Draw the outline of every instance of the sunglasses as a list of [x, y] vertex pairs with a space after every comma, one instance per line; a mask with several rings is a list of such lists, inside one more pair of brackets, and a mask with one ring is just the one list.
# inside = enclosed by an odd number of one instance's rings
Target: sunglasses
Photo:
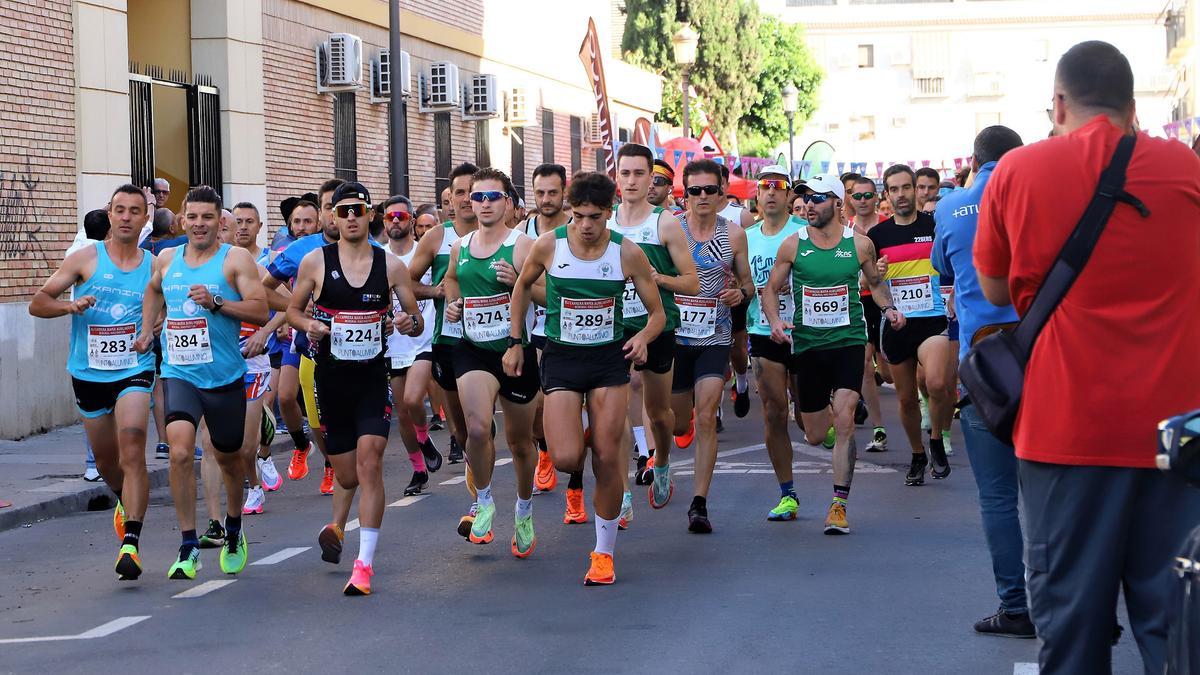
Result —
[[335, 214], [339, 217], [346, 218], [351, 216], [360, 217], [366, 214], [369, 208], [367, 204], [363, 203], [348, 204], [340, 205], [334, 207]]
[[704, 186], [691, 186], [686, 188], [687, 194], [691, 196], [700, 196], [701, 194], [714, 195], [718, 194], [722, 191], [719, 185], [706, 185]]
[[475, 191], [470, 194], [470, 200], [474, 202], [497, 202], [507, 197], [507, 193], [500, 191]]
[[789, 183], [787, 180], [777, 179], [762, 179], [757, 182], [757, 188], [765, 190], [780, 190], [785, 191], [789, 189]]
[[804, 194], [800, 195], [801, 201], [807, 204], [810, 203], [815, 205], [819, 205], [833, 198], [833, 196], [828, 194], [823, 193], [821, 194]]
[[865, 192], [853, 193], [850, 195], [853, 199], [858, 200], [862, 200], [871, 199], [875, 197], [876, 193], [871, 191]]
[[385, 217], [387, 221], [398, 220], [401, 222], [406, 222], [412, 218], [412, 215], [406, 211], [396, 211], [385, 212]]
[[655, 176], [652, 180], [652, 184], [657, 187], [661, 187], [666, 186], [671, 184], [670, 180], [663, 176]]

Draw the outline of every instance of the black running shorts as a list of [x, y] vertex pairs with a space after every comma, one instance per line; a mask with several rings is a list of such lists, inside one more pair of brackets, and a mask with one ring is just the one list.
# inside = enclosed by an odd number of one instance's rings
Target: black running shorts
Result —
[[[648, 371], [658, 374], [664, 374], [670, 371], [673, 365], [676, 346], [674, 331], [663, 331], [658, 337], [647, 345], [647, 357], [644, 364], [634, 366], [637, 371]], [[633, 336], [627, 334], [627, 338]]]
[[168, 425], [176, 421], [186, 421], [198, 428], [202, 418], [206, 423], [210, 439], [215, 449], [226, 454], [240, 451], [244, 435], [246, 411], [246, 391], [243, 377], [238, 377], [234, 382], [211, 389], [202, 389], [185, 380], [176, 378], [163, 378], [165, 421]]
[[787, 367], [791, 357], [791, 347], [788, 343], [780, 344], [775, 342], [768, 336], [749, 334], [750, 357], [763, 359], [778, 363]]
[[939, 317], [926, 317], [908, 318], [905, 327], [899, 331], [892, 329], [890, 325], [883, 325], [881, 333], [881, 352], [888, 363], [898, 364], [917, 357], [919, 347], [927, 340], [936, 336], [947, 336], [949, 322], [945, 316]]
[[454, 363], [457, 377], [461, 378], [466, 374], [473, 371], [483, 371], [492, 375], [500, 383], [499, 395], [513, 403], [522, 404], [532, 403], [540, 389], [539, 380], [539, 370], [536, 350], [530, 345], [524, 346], [524, 362], [521, 375], [517, 377], [509, 377], [504, 373], [502, 364], [503, 352], [479, 348], [467, 340], [462, 340], [455, 346]]
[[443, 390], [457, 392], [456, 375], [454, 364], [454, 344], [436, 344], [432, 344], [433, 369], [433, 379]]
[[672, 388], [673, 394], [692, 390], [700, 380], [708, 378], [719, 378], [724, 379], [726, 371], [729, 366], [730, 345], [718, 345], [698, 346], [676, 345], [675, 353]]
[[543, 353], [541, 368], [541, 390], [547, 394], [562, 390], [584, 393], [601, 388], [624, 385], [630, 383], [629, 363], [626, 359], [621, 341], [601, 346], [565, 345], [550, 341]]
[[155, 375], [154, 371], [144, 371], [119, 380], [108, 382], [92, 382], [72, 377], [72, 385], [77, 407], [83, 417], [94, 418], [112, 413], [119, 398], [128, 393], [140, 392], [151, 393], [154, 385]]
[[383, 359], [362, 363], [338, 363], [321, 359], [315, 363], [315, 397], [328, 454], [335, 455], [355, 451], [360, 437], [369, 435], [387, 438], [391, 427], [392, 401], [387, 364]]
[[797, 376], [797, 391], [801, 413], [818, 413], [829, 405], [831, 395], [838, 390], [843, 389], [861, 393], [865, 359], [865, 344], [818, 350], [811, 350], [794, 354], [791, 359], [790, 368]]

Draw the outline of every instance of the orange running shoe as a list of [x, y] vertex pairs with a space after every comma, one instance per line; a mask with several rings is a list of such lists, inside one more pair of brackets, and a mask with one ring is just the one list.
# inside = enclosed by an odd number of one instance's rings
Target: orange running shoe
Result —
[[684, 435], [677, 435], [673, 437], [678, 448], [686, 448], [692, 444], [695, 434], [695, 413], [693, 409], [688, 429]]
[[304, 450], [296, 449], [292, 452], [292, 457], [289, 463], [287, 472], [290, 480], [302, 480], [309, 474], [308, 457], [312, 447], [310, 443]]
[[320, 486], [320, 493], [324, 495], [332, 495], [334, 490], [334, 481], [335, 477], [334, 470], [331, 466], [324, 469], [324, 476]]
[[360, 560], [356, 560], [353, 569], [350, 579], [344, 588], [344, 595], [349, 596], [365, 596], [371, 594], [371, 578], [373, 574], [372, 566], [366, 565]]
[[535, 475], [535, 487], [542, 492], [549, 492], [554, 490], [557, 484], [557, 472], [549, 456], [548, 452], [538, 450], [538, 462]]
[[319, 546], [321, 550], [321, 559], [326, 562], [336, 564], [340, 562], [340, 557], [342, 552], [344, 536], [343, 530], [335, 523], [330, 523], [323, 527], [319, 534], [318, 539]]
[[125, 534], [125, 514], [122, 503], [118, 500], [113, 513], [113, 526], [118, 540], [123, 541]]
[[566, 494], [566, 508], [563, 520], [564, 524], [579, 524], [586, 523], [588, 518], [584, 501], [584, 492], [582, 488], [576, 489], [568, 488]]
[[585, 576], [584, 584], [588, 586], [597, 585], [609, 585], [615, 583], [615, 576], [613, 558], [610, 554], [599, 553], [593, 551], [590, 555], [591, 564], [590, 568]]

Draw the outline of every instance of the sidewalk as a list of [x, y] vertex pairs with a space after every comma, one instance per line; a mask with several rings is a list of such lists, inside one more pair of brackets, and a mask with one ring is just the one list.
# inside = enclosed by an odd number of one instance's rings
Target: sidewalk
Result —
[[[82, 424], [54, 429], [46, 434], [28, 437], [19, 441], [0, 440], [0, 500], [12, 502], [12, 506], [0, 509], [0, 531], [55, 517], [88, 510], [105, 510], [113, 507], [112, 495], [103, 481], [92, 483], [82, 480], [86, 455]], [[154, 459], [153, 429], [147, 444], [147, 465], [151, 489], [168, 485], [168, 461]], [[291, 440], [286, 434], [279, 434], [272, 448], [279, 453]]]

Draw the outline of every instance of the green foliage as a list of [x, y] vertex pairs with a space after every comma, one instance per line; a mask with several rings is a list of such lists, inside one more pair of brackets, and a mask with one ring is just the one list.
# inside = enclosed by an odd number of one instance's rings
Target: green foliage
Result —
[[797, 109], [794, 119], [794, 129], [800, 130], [818, 105], [817, 93], [824, 74], [808, 50], [800, 26], [786, 24], [771, 16], [765, 16], [759, 24], [758, 39], [764, 50], [764, 57], [754, 85], [757, 98], [748, 108], [739, 123], [739, 150], [742, 154], [765, 157], [778, 145], [787, 140], [787, 120], [783, 110], [782, 90], [790, 82], [799, 90]]

